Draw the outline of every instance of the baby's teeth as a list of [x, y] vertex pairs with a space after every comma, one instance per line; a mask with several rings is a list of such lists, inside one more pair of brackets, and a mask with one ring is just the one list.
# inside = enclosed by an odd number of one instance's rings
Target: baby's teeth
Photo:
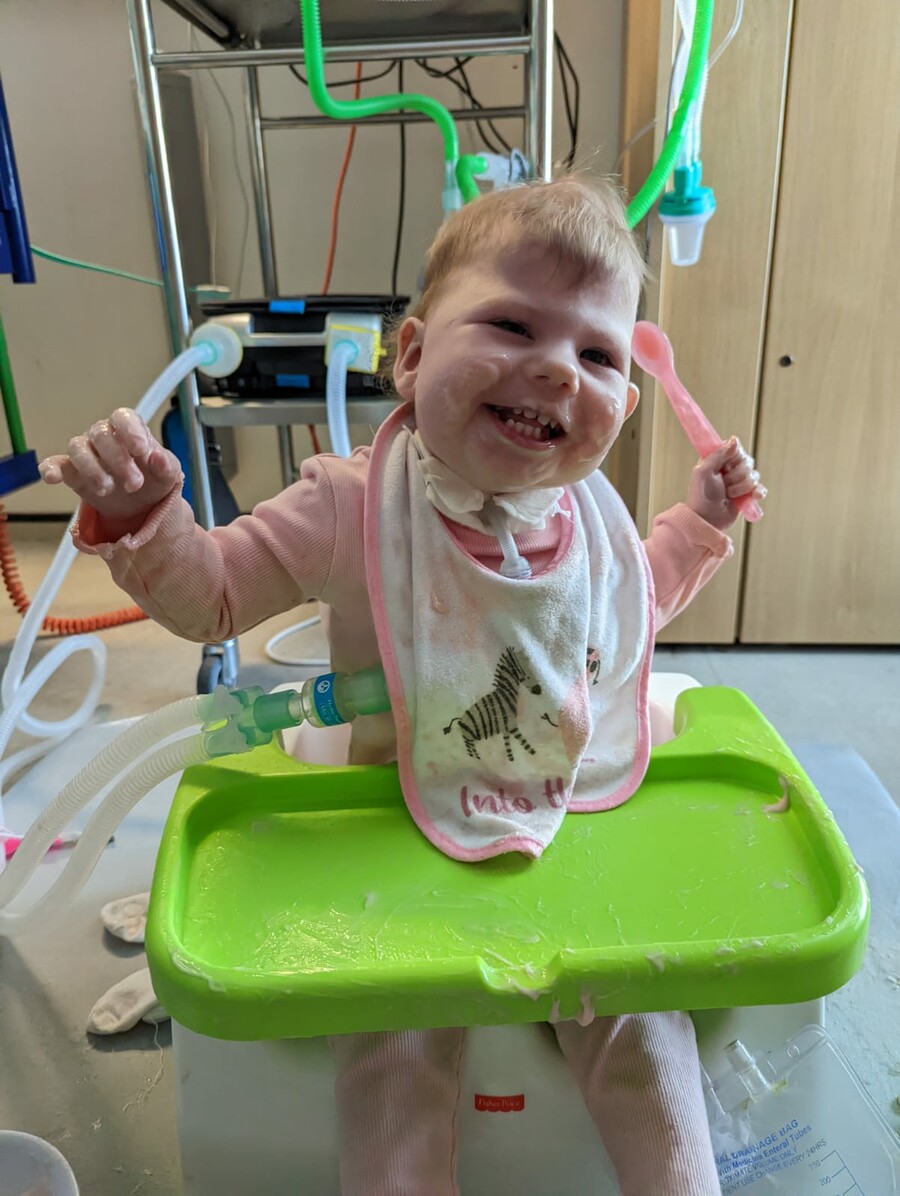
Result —
[[538, 440], [543, 439], [542, 433], [540, 428], [533, 425], [527, 425], [519, 421], [514, 420], [510, 417], [502, 421], [509, 427], [515, 430], [521, 435]]
[[535, 419], [537, 416], [537, 412], [533, 409], [525, 408], [522, 413], [529, 419]]
[[542, 415], [538, 415], [537, 418], [539, 422], [543, 426], [547, 426], [551, 422], [549, 417]]
[[519, 414], [519, 415], [523, 414], [523, 409], [521, 408], [512, 408], [512, 410], [515, 414]]

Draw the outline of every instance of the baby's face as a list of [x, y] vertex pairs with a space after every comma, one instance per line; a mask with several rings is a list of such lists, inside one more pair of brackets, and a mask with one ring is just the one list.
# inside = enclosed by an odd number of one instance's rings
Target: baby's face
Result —
[[630, 349], [635, 317], [635, 297], [625, 281], [614, 278], [591, 278], [576, 284], [572, 269], [541, 246], [521, 245], [504, 249], [454, 273], [423, 321], [411, 318], [401, 327], [394, 377], [398, 393], [415, 404], [417, 426], [429, 451], [478, 489], [490, 493], [562, 485], [583, 479], [599, 466], [637, 402], [637, 390], [629, 384]]

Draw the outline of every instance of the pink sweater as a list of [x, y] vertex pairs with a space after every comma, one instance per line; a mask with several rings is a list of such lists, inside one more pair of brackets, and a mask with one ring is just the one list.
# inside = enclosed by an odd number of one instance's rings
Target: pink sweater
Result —
[[[150, 512], [140, 530], [111, 543], [105, 537], [102, 515], [83, 503], [73, 535], [78, 548], [107, 560], [114, 579], [154, 620], [185, 639], [215, 643], [238, 635], [268, 618], [315, 598], [328, 605], [326, 619], [334, 669], [352, 671], [380, 663], [365, 574], [363, 528], [365, 489], [371, 449], [357, 449], [349, 460], [323, 454], [303, 462], [300, 481], [227, 526], [207, 532], [199, 527], [178, 486]], [[733, 552], [732, 541], [682, 503], [656, 518], [645, 546], [655, 585], [657, 629], [675, 617]], [[387, 715], [358, 720], [353, 727], [351, 762], [383, 762], [394, 758], [393, 720]], [[518, 547], [537, 573], [552, 560], [559, 540], [559, 515], [543, 531], [515, 537]], [[498, 570], [503, 557], [497, 540], [456, 524], [451, 528], [459, 544], [486, 566]]]

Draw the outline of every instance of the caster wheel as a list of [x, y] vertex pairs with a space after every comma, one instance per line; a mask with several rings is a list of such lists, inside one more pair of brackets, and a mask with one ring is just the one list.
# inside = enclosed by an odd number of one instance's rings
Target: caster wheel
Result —
[[223, 664], [222, 657], [217, 655], [211, 655], [204, 657], [197, 675], [196, 689], [198, 694], [211, 694], [218, 685], [222, 683], [222, 676]]

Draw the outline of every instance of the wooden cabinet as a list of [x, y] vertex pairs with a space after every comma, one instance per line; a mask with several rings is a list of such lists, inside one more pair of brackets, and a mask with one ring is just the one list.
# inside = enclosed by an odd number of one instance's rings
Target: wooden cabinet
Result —
[[[648, 296], [647, 317], [657, 319], [673, 339], [680, 374], [723, 434], [735, 432], [753, 449], [770, 492], [765, 520], [751, 528], [735, 525], [736, 558], [661, 637], [662, 641], [705, 643], [900, 643], [900, 252], [900, 191], [897, 150], [900, 121], [900, 9], [896, 1], [748, 0], [738, 36], [711, 72], [703, 129], [704, 180], [715, 187], [718, 203], [698, 266], [677, 270], [666, 260], [655, 216], [650, 227], [659, 283]], [[640, 521], [683, 497], [693, 457], [663, 398], [649, 393], [630, 453], [621, 456], [619, 484], [631, 494]], [[662, 7], [658, 79], [666, 84], [672, 43], [672, 18]], [[713, 35], [715, 45], [731, 22], [733, 6], [720, 0]], [[656, 87], [656, 109], [664, 113], [664, 87]]]

